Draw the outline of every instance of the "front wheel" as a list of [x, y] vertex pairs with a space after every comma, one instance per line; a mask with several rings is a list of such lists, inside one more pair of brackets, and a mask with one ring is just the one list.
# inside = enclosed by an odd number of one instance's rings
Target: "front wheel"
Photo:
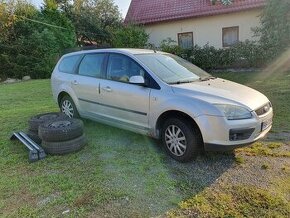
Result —
[[165, 149], [170, 156], [174, 159], [181, 162], [187, 162], [191, 160], [198, 154], [199, 149], [200, 136], [198, 131], [187, 121], [183, 119], [173, 118], [169, 118], [164, 124], [162, 130], [162, 142]]
[[72, 99], [68, 96], [64, 96], [61, 100], [60, 104], [60, 108], [61, 112], [67, 115], [68, 117], [73, 118], [78, 118], [80, 117], [76, 107]]

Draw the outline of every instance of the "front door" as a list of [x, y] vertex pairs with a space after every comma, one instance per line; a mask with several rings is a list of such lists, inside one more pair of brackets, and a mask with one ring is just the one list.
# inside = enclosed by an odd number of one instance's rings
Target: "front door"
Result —
[[128, 129], [132, 129], [136, 131], [140, 130], [146, 131], [148, 130], [149, 104], [150, 93], [151, 89], [143, 86], [129, 83], [129, 77], [138, 75], [145, 76], [145, 71], [133, 60], [125, 55], [117, 54], [110, 54], [108, 59], [106, 79], [100, 81], [100, 86], [101, 96], [100, 100], [101, 112], [104, 116], [122, 126]]

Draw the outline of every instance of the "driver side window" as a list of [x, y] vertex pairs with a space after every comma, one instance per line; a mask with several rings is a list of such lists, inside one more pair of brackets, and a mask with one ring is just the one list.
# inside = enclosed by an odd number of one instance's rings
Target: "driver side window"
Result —
[[130, 83], [129, 82], [130, 77], [135, 76], [141, 76], [145, 77], [145, 73], [143, 69], [134, 61], [128, 57], [123, 55], [117, 54], [111, 54], [109, 57], [107, 71], [107, 79], [117, 81]]

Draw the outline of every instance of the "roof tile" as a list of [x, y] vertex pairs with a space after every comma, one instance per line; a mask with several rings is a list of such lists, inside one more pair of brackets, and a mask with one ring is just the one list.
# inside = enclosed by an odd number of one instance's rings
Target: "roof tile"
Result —
[[266, 0], [234, 0], [233, 4], [227, 6], [222, 4], [218, 2], [214, 5], [212, 5], [210, 0], [132, 0], [125, 20], [126, 23], [133, 22], [139, 24], [146, 24], [173, 20], [184, 19], [193, 17], [208, 16], [219, 14], [236, 12], [251, 9], [263, 7], [266, 3]]

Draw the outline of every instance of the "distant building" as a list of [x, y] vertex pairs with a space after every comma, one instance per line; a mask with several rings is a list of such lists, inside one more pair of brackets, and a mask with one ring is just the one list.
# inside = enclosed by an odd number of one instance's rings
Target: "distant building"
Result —
[[177, 42], [182, 48], [189, 48], [196, 44], [201, 46], [208, 44], [218, 48], [227, 47], [231, 46], [240, 41], [244, 41], [248, 39], [254, 39], [252, 28], [260, 25], [260, 21], [259, 17], [266, 2], [265, 0], [232, 0], [232, 4], [225, 5], [231, 1], [227, 0], [141, 0], [132, 0], [125, 21], [127, 23], [143, 24], [147, 33], [150, 35], [149, 43], [159, 46], [161, 41], [169, 37]]

